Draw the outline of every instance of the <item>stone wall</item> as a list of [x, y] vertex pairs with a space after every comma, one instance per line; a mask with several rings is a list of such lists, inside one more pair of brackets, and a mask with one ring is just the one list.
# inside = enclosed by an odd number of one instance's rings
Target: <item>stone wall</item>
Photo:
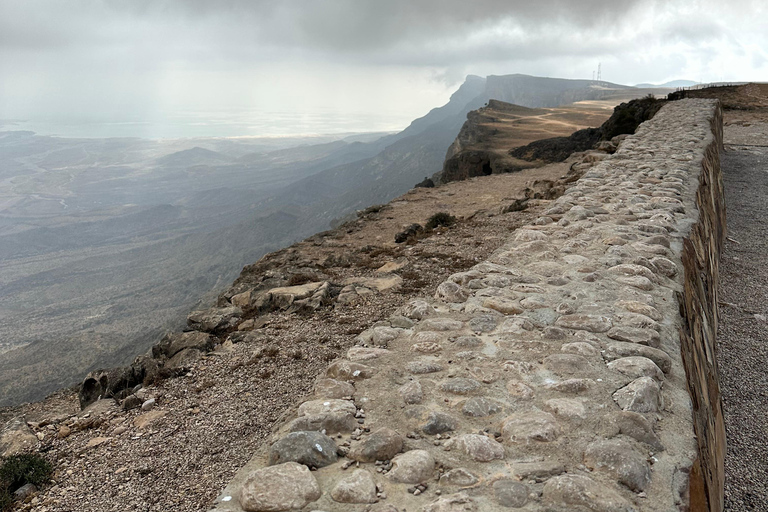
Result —
[[716, 337], [718, 326], [718, 288], [719, 276], [718, 265], [726, 228], [724, 197], [719, 155], [722, 148], [722, 110], [717, 106], [710, 120], [711, 135], [707, 135], [695, 199], [698, 216], [683, 244], [682, 258], [685, 274], [684, 294], [679, 298], [683, 320], [680, 336], [683, 359], [688, 379], [693, 408], [694, 427], [700, 455], [691, 474], [691, 509], [718, 512], [723, 509], [725, 430], [721, 404], [716, 352], [717, 348]]
[[314, 395], [298, 405], [216, 500], [215, 511], [267, 510], [468, 512], [519, 509], [530, 511], [719, 511], [722, 507], [722, 457], [724, 445], [715, 359], [717, 260], [725, 226], [718, 158], [721, 135], [719, 107], [710, 100], [685, 100], [671, 103], [619, 145], [617, 152], [591, 169], [531, 225], [510, 233], [507, 243], [485, 261], [447, 279], [431, 297], [405, 303], [399, 312], [362, 333], [344, 359], [334, 361], [317, 381]]

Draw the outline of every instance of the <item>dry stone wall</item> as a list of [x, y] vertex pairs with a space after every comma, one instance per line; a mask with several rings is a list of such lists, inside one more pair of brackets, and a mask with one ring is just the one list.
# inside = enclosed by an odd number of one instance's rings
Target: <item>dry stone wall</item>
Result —
[[508, 242], [484, 262], [441, 283], [433, 297], [406, 303], [398, 314], [362, 333], [344, 360], [334, 361], [317, 381], [315, 395], [299, 403], [251, 462], [238, 473], [214, 504], [214, 511], [305, 511], [438, 512], [523, 510], [600, 512], [716, 510], [722, 481], [722, 442], [714, 348], [717, 257], [724, 224], [717, 160], [719, 108], [708, 99], [672, 102], [620, 144], [618, 151], [586, 174], [530, 226], [511, 233]]

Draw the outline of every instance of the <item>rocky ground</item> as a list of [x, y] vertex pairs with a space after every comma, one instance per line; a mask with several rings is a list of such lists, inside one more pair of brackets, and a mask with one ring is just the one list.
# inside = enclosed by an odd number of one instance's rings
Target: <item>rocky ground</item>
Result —
[[653, 120], [622, 142], [616, 154], [593, 168], [528, 225], [509, 235], [505, 243], [486, 260], [452, 275], [423, 299], [407, 301], [394, 313], [362, 332], [342, 358], [331, 362], [316, 383], [313, 396], [296, 403], [280, 426], [216, 500], [216, 512], [284, 510], [466, 512], [507, 510], [621, 512], [686, 510], [689, 497], [688, 476], [698, 455], [691, 417], [691, 402], [679, 344], [680, 315], [676, 295], [682, 288], [680, 255], [674, 253], [690, 226], [705, 148], [716, 143], [709, 133], [715, 102], [692, 100], [668, 104]]
[[[139, 403], [151, 402], [143, 407], [125, 411], [113, 400], [101, 400], [80, 413], [76, 391], [61, 391], [42, 402], [0, 410], [2, 424], [18, 416], [29, 424], [7, 437], [20, 446], [39, 450], [56, 466], [52, 484], [29, 498], [18, 509], [42, 512], [96, 510], [105, 511], [207, 511], [216, 495], [261, 445], [285, 411], [301, 397], [312, 393], [315, 377], [333, 360], [351, 348], [357, 335], [413, 297], [428, 295], [450, 274], [469, 268], [496, 250], [515, 228], [535, 220], [550, 200], [531, 200], [524, 211], [501, 212], [521, 198], [529, 185], [545, 194], [550, 185], [540, 180], [555, 180], [568, 172], [568, 163], [527, 172], [472, 180], [435, 189], [415, 189], [384, 207], [370, 210], [357, 221], [302, 242], [269, 258], [270, 268], [295, 267], [296, 262], [319, 261], [333, 254], [340, 263], [305, 269], [338, 284], [352, 278], [398, 277], [402, 283], [385, 292], [358, 286], [353, 300], [325, 305], [312, 314], [275, 311], [259, 316], [243, 330], [216, 335], [217, 348], [192, 364], [182, 377], [165, 380], [136, 392]], [[442, 211], [455, 215], [458, 221], [401, 244], [394, 244], [395, 235], [412, 222], [424, 224], [431, 215]], [[245, 271], [241, 280], [253, 279], [253, 271]]]

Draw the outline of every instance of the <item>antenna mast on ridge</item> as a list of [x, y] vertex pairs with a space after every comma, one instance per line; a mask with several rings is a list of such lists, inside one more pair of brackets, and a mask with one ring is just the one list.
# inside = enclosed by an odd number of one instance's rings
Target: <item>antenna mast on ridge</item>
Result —
[[601, 81], [601, 63], [598, 63], [597, 74], [597, 81]]

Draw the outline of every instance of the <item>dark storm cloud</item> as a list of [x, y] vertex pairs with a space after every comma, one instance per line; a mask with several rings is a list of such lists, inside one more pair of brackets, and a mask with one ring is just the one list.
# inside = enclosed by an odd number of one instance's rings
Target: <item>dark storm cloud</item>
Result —
[[588, 30], [601, 25], [614, 23], [641, 2], [635, 0], [623, 2], [592, 0], [578, 3], [552, 0], [527, 1], [476, 0], [471, 2], [450, 0], [396, 1], [360, 1], [346, 0], [303, 2], [293, 1], [158, 1], [107, 2], [89, 1], [61, 2], [32, 0], [0, 2], [0, 44], [5, 48], [55, 49], [70, 45], [119, 45], [127, 40], [173, 46], [179, 42], [189, 43], [202, 40], [238, 54], [245, 50], [258, 51], [254, 44], [294, 51], [348, 58], [371, 58], [389, 61], [401, 58], [413, 63], [429, 64], [435, 56], [440, 61], [447, 59], [447, 48], [501, 24], [520, 30], [522, 34], [533, 32], [542, 24], [566, 32]]

